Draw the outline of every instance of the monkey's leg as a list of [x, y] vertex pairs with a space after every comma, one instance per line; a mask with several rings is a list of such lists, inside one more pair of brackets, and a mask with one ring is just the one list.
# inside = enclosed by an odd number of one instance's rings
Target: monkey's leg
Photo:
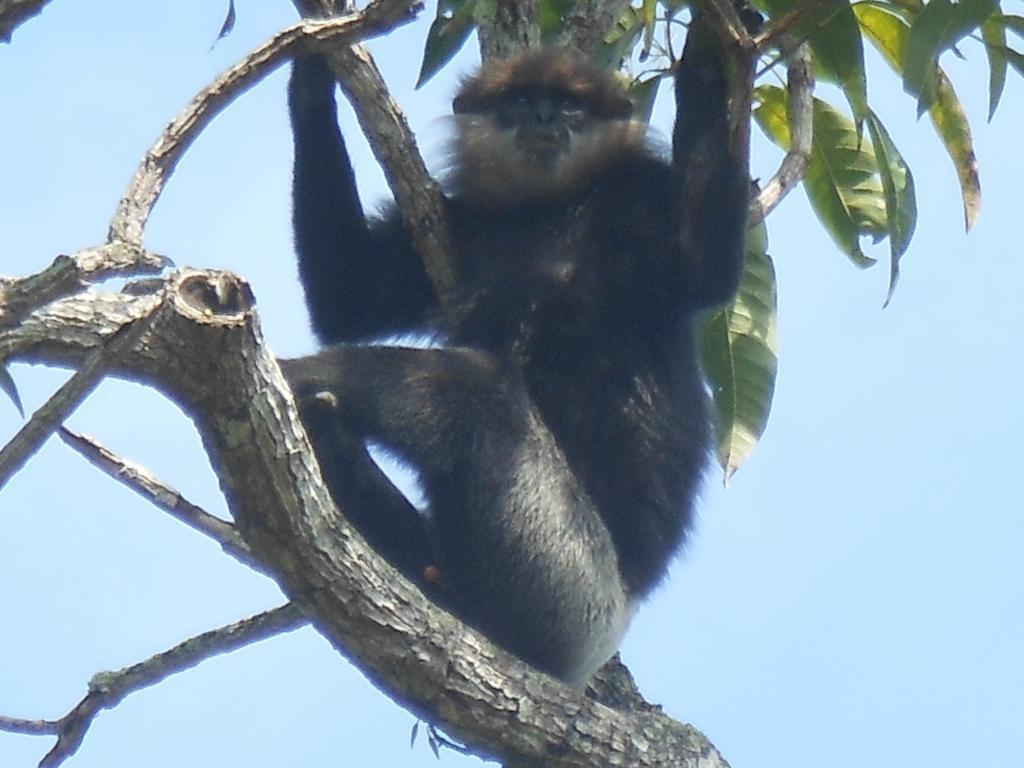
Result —
[[629, 609], [612, 540], [597, 510], [572, 472], [517, 377], [488, 354], [468, 349], [416, 349], [338, 346], [311, 357], [283, 362], [284, 370], [301, 400], [316, 392], [328, 392], [337, 400], [338, 418], [358, 436], [381, 443], [412, 463], [419, 471], [431, 508], [431, 523], [437, 544], [442, 582], [456, 612], [510, 650], [541, 669], [579, 685], [613, 652], [628, 621]]
[[362, 534], [370, 544], [409, 579], [426, 591], [433, 587], [425, 580], [426, 568], [434, 564], [437, 558], [426, 521], [423, 516], [394, 485], [368, 453], [364, 440], [353, 433], [338, 417], [333, 396], [325, 393], [306, 391], [301, 395], [302, 383], [292, 379], [304, 425], [314, 448], [324, 478], [332, 497], [350, 521]]

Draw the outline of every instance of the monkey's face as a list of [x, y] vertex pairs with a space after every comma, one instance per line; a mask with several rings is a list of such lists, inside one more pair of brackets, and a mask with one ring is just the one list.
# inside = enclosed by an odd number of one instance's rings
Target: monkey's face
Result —
[[571, 94], [551, 89], [520, 90], [498, 101], [486, 112], [457, 115], [457, 134], [453, 144], [453, 178], [459, 193], [482, 205], [502, 205], [537, 202], [568, 197], [584, 189], [614, 155], [645, 145], [646, 126], [624, 119], [611, 119], [595, 114], [586, 104]]
[[505, 142], [514, 145], [516, 153], [521, 155], [534, 169], [554, 168], [571, 152], [574, 141], [595, 128], [595, 117], [590, 114], [581, 100], [571, 94], [547, 89], [534, 88], [510, 94], [503, 100], [496, 104], [491, 117], [498, 133], [506, 133]]
[[615, 153], [634, 150], [645, 143], [646, 128], [630, 120], [632, 105], [613, 76], [560, 50], [544, 49], [523, 52], [516, 57], [487, 67], [466, 83], [454, 101], [457, 131], [452, 147], [452, 179], [458, 193], [477, 205], [498, 206], [538, 203], [567, 197], [584, 189]]

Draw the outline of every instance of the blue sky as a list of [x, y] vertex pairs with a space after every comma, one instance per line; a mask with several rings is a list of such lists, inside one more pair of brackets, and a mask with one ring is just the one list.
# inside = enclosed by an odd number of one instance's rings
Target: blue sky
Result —
[[[1012, 76], [995, 122], [985, 124], [987, 74], [980, 49], [968, 44], [969, 62], [946, 61], [974, 125], [985, 201], [980, 223], [965, 237], [954, 171], [930, 128], [876, 60], [870, 74], [871, 99], [916, 174], [921, 219], [894, 302], [883, 312], [887, 269], [860, 272], [843, 258], [817, 226], [801, 193], [794, 194], [768, 221], [779, 278], [781, 364], [775, 405], [765, 440], [724, 491], [717, 475], [708, 477], [698, 533], [663, 589], [639, 612], [622, 651], [648, 698], [704, 730], [735, 767], [1024, 765], [1020, 726], [1024, 713], [1024, 506], [1019, 488], [1024, 267], [1019, 230], [1024, 87]], [[57, 718], [81, 697], [92, 673], [133, 663], [198, 632], [280, 603], [275, 585], [222, 555], [214, 545], [153, 509], [52, 440], [0, 494], [0, 713]], [[294, 17], [290, 3], [239, 2], [237, 30], [211, 52], [225, 3], [55, 2], [0, 49], [0, 273], [22, 275], [43, 268], [57, 254], [97, 244], [138, 159], [165, 124], [209, 79]], [[98, 718], [73, 763], [77, 768], [120, 766], [437, 765], [425, 742], [408, 746], [413, 722], [308, 628], [211, 661], [138, 694]], [[289, 235], [290, 140], [286, 125], [283, 69], [228, 108], [186, 156], [154, 213], [146, 244], [181, 264], [232, 269], [252, 281], [269, 344], [282, 356], [312, 351]], [[225, 510], [191, 424], [172, 404], [136, 385], [109, 381], [78, 409], [69, 423], [152, 471], [213, 512]], [[412, 92], [426, 25], [420, 22], [375, 45], [379, 63], [427, 148], [441, 139], [456, 70]], [[18, 365], [12, 368], [29, 410], [39, 406], [67, 372]], [[34, 766], [51, 740], [0, 733], [0, 767]], [[386, 195], [381, 176], [361, 145], [352, 145], [366, 200]], [[767, 175], [778, 156], [759, 138], [755, 145], [757, 173]], [[0, 401], [0, 440], [19, 428], [18, 414]], [[672, 105], [661, 104], [655, 121], [667, 135]], [[442, 766], [478, 763], [446, 751]], [[342, 130], [357, 135], [346, 112]]]

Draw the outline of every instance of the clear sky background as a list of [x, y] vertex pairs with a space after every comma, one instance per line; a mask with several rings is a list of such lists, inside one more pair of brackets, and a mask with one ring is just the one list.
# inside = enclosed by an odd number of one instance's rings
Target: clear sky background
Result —
[[[799, 191], [768, 220], [780, 287], [781, 365], [772, 419], [763, 442], [726, 489], [710, 475], [694, 541], [663, 587], [638, 615], [622, 651], [647, 697], [706, 732], [735, 768], [1024, 765], [1024, 584], [1024, 503], [1021, 499], [1024, 256], [1020, 243], [1024, 87], [1012, 73], [1001, 111], [986, 125], [987, 73], [981, 48], [967, 44], [968, 63], [945, 59], [974, 125], [984, 196], [982, 219], [966, 237], [954, 172], [933, 132], [876, 57], [872, 59], [869, 96], [916, 174], [921, 219], [894, 302], [883, 312], [887, 267], [861, 272], [847, 262], [821, 231]], [[56, 0], [0, 49], [0, 274], [25, 275], [45, 267], [56, 255], [97, 244], [139, 158], [166, 123], [212, 77], [295, 17], [287, 0], [239, 1], [236, 32], [210, 52], [227, 3], [197, 0], [157, 3]], [[281, 603], [275, 584], [225, 557], [215, 545], [145, 504], [54, 440], [0, 494], [0, 713], [56, 719], [81, 698], [93, 673], [133, 663], [195, 634]], [[71, 767], [126, 766], [437, 765], [423, 739], [409, 748], [414, 718], [384, 697], [312, 630], [304, 629], [213, 660], [132, 697], [98, 718]], [[156, 209], [145, 243], [180, 264], [232, 269], [252, 281], [269, 345], [282, 356], [314, 349], [297, 281], [289, 229], [290, 146], [281, 69], [219, 116], [183, 161]], [[225, 508], [191, 423], [172, 404], [134, 384], [107, 381], [79, 408], [69, 423], [140, 463], [213, 512]], [[455, 72], [471, 69], [473, 52], [419, 93], [412, 90], [429, 16], [374, 46], [378, 61], [427, 148], [442, 138]], [[67, 375], [67, 371], [13, 366], [27, 409], [34, 410]], [[33, 766], [53, 740], [0, 733], [0, 768]], [[386, 195], [382, 178], [361, 144], [351, 142], [366, 201]], [[0, 440], [12, 435], [22, 420], [0, 397]], [[759, 137], [755, 144], [757, 174], [768, 174], [778, 156]], [[672, 104], [661, 103], [655, 123], [668, 135]], [[442, 766], [480, 764], [445, 751]], [[346, 112], [342, 130], [357, 134]]]

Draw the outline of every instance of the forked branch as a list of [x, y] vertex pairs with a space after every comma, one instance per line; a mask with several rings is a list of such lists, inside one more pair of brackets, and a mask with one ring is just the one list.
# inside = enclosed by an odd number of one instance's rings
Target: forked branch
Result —
[[[701, 734], [657, 712], [617, 712], [583, 697], [531, 669], [433, 605], [374, 552], [339, 515], [321, 480], [284, 380], [258, 333], [249, 294], [241, 281], [230, 291], [230, 277], [217, 272], [173, 272], [159, 296], [74, 296], [44, 307], [15, 329], [0, 332], [0, 356], [44, 362], [80, 362], [129, 318], [153, 312], [161, 332], [147, 335], [134, 354], [122, 360], [121, 371], [156, 386], [179, 402], [194, 418], [241, 533], [260, 560], [330, 642], [415, 714], [438, 724], [479, 753], [511, 760], [545, 763], [553, 768], [581, 768], [599, 759], [608, 764], [722, 767], [724, 761]], [[91, 699], [84, 710], [100, 706]]]
[[56, 768], [77, 751], [94, 719], [102, 710], [114, 707], [130, 694], [156, 684], [172, 675], [193, 667], [207, 659], [295, 629], [307, 623], [307, 619], [295, 605], [289, 603], [280, 607], [223, 627], [200, 634], [146, 660], [121, 670], [99, 673], [89, 681], [87, 694], [66, 714], [58, 720], [30, 720], [0, 716], [0, 730], [33, 735], [57, 735], [57, 742], [39, 763], [40, 768]]

